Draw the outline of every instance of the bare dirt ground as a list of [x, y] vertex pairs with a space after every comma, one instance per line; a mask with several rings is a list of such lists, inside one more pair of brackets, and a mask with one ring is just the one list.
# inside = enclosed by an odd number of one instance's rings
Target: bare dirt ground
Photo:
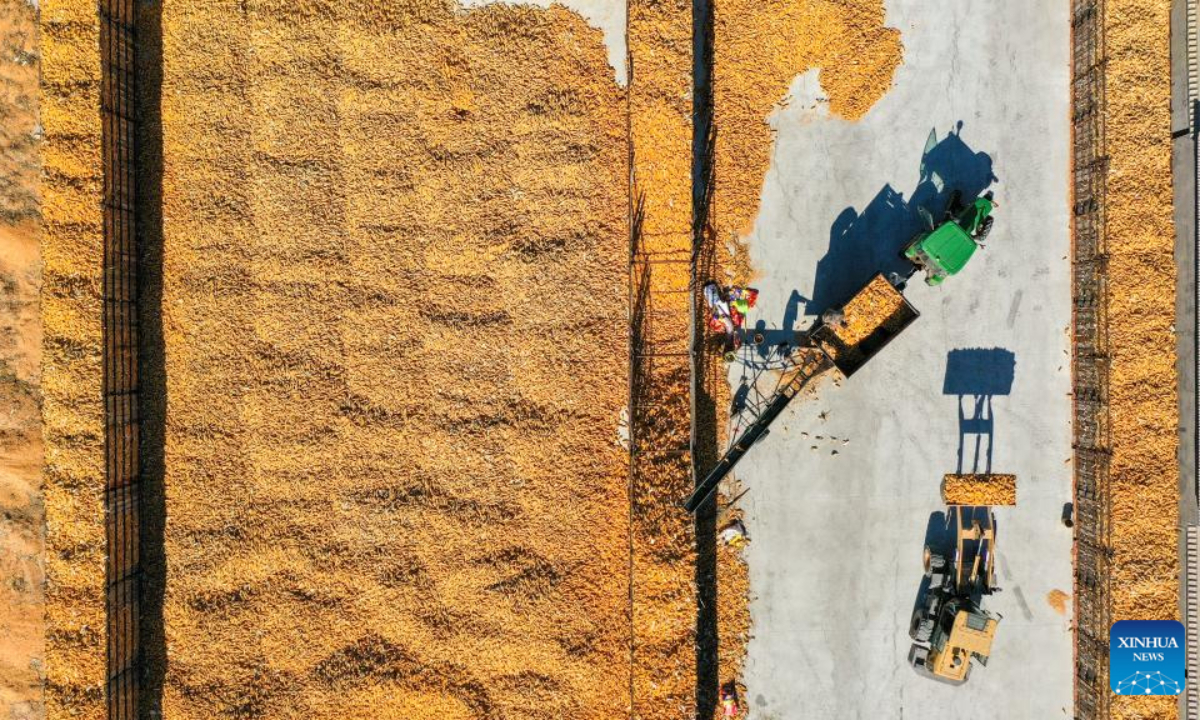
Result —
[[41, 329], [38, 298], [41, 282], [37, 186], [39, 162], [36, 136], [38, 76], [36, 10], [24, 0], [0, 1], [0, 716], [22, 720], [41, 717], [44, 649], [43, 540], [43, 513], [41, 493], [42, 446], [40, 421]]

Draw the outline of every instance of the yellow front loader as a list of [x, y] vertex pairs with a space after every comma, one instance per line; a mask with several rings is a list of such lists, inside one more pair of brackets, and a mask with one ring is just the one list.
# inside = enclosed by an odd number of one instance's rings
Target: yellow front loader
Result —
[[926, 546], [923, 559], [929, 587], [912, 618], [909, 635], [914, 641], [909, 654], [909, 661], [918, 672], [947, 683], [961, 684], [967, 681], [973, 662], [986, 666], [1000, 617], [982, 609], [981, 604], [984, 597], [999, 589], [994, 586], [995, 520], [990, 507], [950, 506], [948, 520], [955, 529], [955, 544], [952, 555], [943, 554]]

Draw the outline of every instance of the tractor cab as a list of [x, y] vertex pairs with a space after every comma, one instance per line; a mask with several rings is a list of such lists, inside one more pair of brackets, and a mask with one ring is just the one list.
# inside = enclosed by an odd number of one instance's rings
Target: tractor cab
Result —
[[918, 268], [924, 269], [926, 273], [926, 283], [932, 286], [940, 285], [945, 279], [961, 271], [990, 232], [994, 218], [990, 215], [995, 206], [990, 192], [975, 200], [969, 205], [962, 205], [957, 190], [952, 197], [944, 222], [935, 226], [929, 213], [922, 208], [921, 213], [930, 229], [918, 235], [904, 250], [904, 256]]

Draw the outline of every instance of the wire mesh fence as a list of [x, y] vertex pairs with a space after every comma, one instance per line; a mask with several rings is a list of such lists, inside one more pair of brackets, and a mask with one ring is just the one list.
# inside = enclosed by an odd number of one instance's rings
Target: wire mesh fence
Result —
[[1108, 394], [1108, 343], [1105, 304], [1107, 262], [1104, 195], [1107, 170], [1104, 117], [1104, 0], [1074, 0], [1072, 7], [1073, 277], [1072, 365], [1074, 394], [1075, 628], [1075, 717], [1081, 720], [1107, 718], [1110, 694], [1108, 686], [1108, 634], [1111, 621], [1109, 518], [1109, 468], [1110, 450]]
[[139, 644], [140, 597], [139, 514], [140, 442], [138, 356], [138, 251], [136, 233], [135, 133], [135, 0], [106, 0], [100, 5], [101, 87], [104, 246], [103, 267], [103, 386], [105, 429], [106, 490], [105, 494], [106, 564], [107, 717], [111, 720], [132, 720], [138, 716], [141, 655]]
[[[680, 698], [666, 699], [654, 686], [664, 668], [644, 665], [640, 650], [649, 638], [664, 632], [653, 627], [655, 613], [663, 598], [644, 594], [647, 569], [662, 563], [662, 553], [688, 552], [683, 544], [691, 541], [686, 514], [677, 506], [690, 483], [693, 445], [690, 421], [695, 412], [688, 383], [691, 376], [691, 281], [692, 267], [690, 238], [685, 232], [655, 235], [644, 231], [645, 206], [642, 194], [636, 192], [631, 215], [631, 237], [629, 263], [630, 337], [630, 373], [628, 430], [630, 522], [630, 680], [631, 716], [638, 717], [659, 702], [685, 702]], [[686, 667], [688, 659], [680, 658], [678, 668]]]

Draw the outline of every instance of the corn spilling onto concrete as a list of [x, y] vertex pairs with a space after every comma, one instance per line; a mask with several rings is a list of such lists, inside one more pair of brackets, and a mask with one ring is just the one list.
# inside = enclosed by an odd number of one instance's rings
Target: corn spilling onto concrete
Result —
[[[830, 113], [850, 121], [860, 118], [888, 91], [902, 56], [900, 30], [887, 27], [883, 0], [732, 0], [715, 4], [715, 51], [717, 59], [714, 83], [717, 133], [716, 144], [715, 230], [719, 246], [732, 245], [730, 267], [749, 273], [749, 261], [739, 240], [752, 231], [763, 183], [771, 162], [774, 135], [769, 122], [773, 111], [785, 103], [795, 77], [811, 70], [816, 70]], [[749, 281], [735, 275], [735, 282]]]

